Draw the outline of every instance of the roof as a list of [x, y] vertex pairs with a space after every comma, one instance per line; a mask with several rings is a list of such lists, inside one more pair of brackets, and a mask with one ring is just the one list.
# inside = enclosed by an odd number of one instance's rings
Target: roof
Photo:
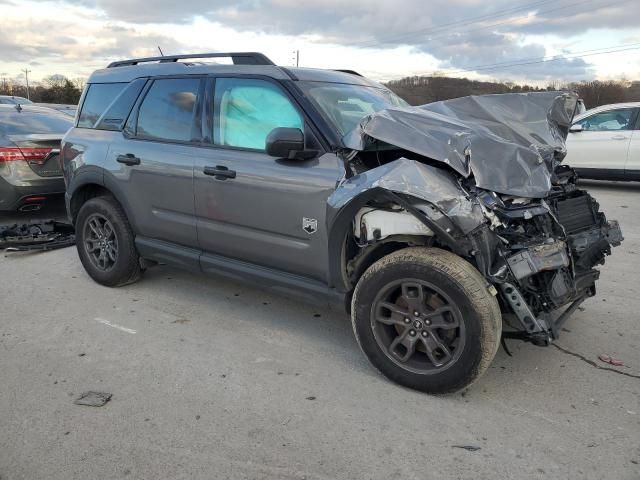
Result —
[[[87, 83], [127, 83], [137, 78], [150, 76], [171, 75], [243, 74], [247, 75], [264, 75], [279, 80], [288, 80], [319, 81], [383, 87], [379, 84], [356, 74], [341, 71], [307, 68], [281, 67], [273, 64], [263, 55], [255, 53], [243, 53], [238, 55], [259, 55], [264, 63], [258, 64], [230, 64], [206, 63], [190, 61], [191, 58], [218, 56], [231, 56], [235, 54], [215, 54], [189, 55], [126, 60], [112, 63], [107, 68], [94, 71]], [[181, 62], [180, 59], [190, 60]]]
[[574, 121], [580, 120], [593, 114], [601, 111], [605, 111], [614, 109], [631, 108], [640, 108], [640, 102], [627, 102], [625, 103], [607, 104], [592, 108], [574, 118]]

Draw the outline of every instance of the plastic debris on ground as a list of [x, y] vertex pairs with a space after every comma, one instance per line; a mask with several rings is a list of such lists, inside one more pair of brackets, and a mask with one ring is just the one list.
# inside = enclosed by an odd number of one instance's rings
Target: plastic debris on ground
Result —
[[71, 246], [75, 244], [75, 235], [74, 228], [69, 224], [51, 220], [28, 223], [0, 226], [0, 250], [5, 250], [9, 252], [42, 251], [52, 250]]
[[602, 354], [598, 356], [598, 357], [600, 361], [616, 366], [624, 366], [624, 362], [621, 360], [610, 356], [606, 354]]

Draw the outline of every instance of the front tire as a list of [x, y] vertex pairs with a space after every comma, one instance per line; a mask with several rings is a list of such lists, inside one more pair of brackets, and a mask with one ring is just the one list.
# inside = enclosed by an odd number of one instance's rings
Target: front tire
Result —
[[135, 282], [141, 277], [140, 259], [134, 243], [134, 235], [125, 213], [119, 203], [112, 196], [101, 196], [90, 199], [82, 205], [77, 216], [75, 225], [76, 235], [76, 245], [80, 259], [85, 269], [93, 280], [100, 284], [111, 287], [121, 286]]
[[410, 388], [430, 393], [450, 393], [467, 387], [483, 374], [493, 359], [499, 346], [502, 326], [501, 314], [497, 300], [487, 289], [487, 282], [471, 264], [453, 253], [435, 248], [414, 247], [397, 251], [381, 259], [370, 267], [359, 280], [352, 299], [352, 322], [355, 335], [362, 350], [376, 368], [393, 381]]

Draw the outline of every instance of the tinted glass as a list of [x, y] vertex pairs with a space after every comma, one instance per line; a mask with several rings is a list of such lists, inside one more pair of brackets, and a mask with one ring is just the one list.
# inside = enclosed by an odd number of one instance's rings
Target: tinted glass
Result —
[[54, 134], [62, 136], [67, 130], [73, 126], [73, 119], [60, 113], [55, 112], [45, 114], [28, 112], [24, 112], [0, 113], [0, 135], [17, 135], [40, 134]]
[[357, 85], [320, 82], [297, 82], [327, 120], [342, 134], [346, 134], [355, 128], [363, 117], [367, 115], [389, 107], [408, 106], [406, 102], [389, 90], [379, 88]]
[[138, 79], [129, 84], [112, 103], [106, 112], [101, 118], [96, 128], [104, 130], [120, 130], [146, 82], [146, 79]]
[[144, 137], [180, 141], [190, 141], [192, 136], [193, 119], [200, 79], [163, 79], [154, 81], [139, 109], [136, 135]]
[[262, 80], [221, 78], [216, 80], [215, 87], [214, 132], [214, 143], [222, 145], [264, 150], [266, 137], [274, 128], [285, 127], [303, 129], [303, 121], [296, 109], [287, 97], [276, 85]]
[[634, 109], [632, 108], [607, 111], [595, 114], [581, 120], [575, 123], [582, 125], [583, 130], [594, 131], [603, 131], [628, 130], [633, 128], [632, 123]]
[[112, 83], [108, 84], [90, 84], [88, 88], [79, 118], [78, 127], [89, 128], [94, 128], [99, 118], [116, 97], [124, 88], [128, 84], [124, 83]]

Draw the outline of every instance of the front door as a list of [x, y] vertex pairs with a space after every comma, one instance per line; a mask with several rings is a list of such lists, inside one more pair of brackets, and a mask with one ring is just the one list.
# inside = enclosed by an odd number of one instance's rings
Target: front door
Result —
[[247, 78], [218, 78], [211, 88], [213, 101], [212, 146], [202, 151], [196, 160], [194, 175], [195, 205], [198, 237], [202, 251], [325, 281], [327, 274], [327, 235], [325, 223], [326, 201], [344, 172], [344, 168], [335, 154], [327, 153], [310, 160], [284, 160], [271, 157], [265, 153], [265, 138], [273, 128], [282, 127], [299, 128], [305, 131], [307, 144], [312, 143], [313, 134], [309, 128], [305, 128], [305, 119], [293, 100], [277, 83], [265, 79]]

